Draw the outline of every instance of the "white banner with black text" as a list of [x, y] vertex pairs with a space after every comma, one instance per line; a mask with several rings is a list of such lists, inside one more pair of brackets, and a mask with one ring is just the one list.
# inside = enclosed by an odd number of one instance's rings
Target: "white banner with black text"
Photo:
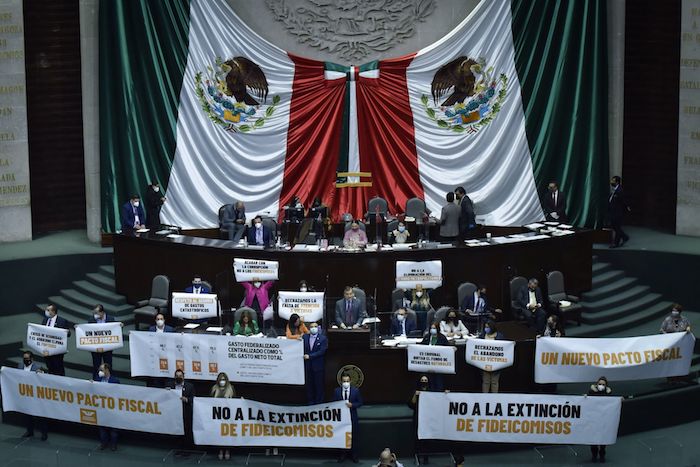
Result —
[[497, 371], [512, 366], [514, 362], [515, 341], [496, 340], [469, 338], [466, 342], [465, 348], [466, 362], [485, 371]]
[[307, 292], [285, 291], [278, 292], [278, 315], [282, 318], [288, 320], [292, 314], [298, 314], [306, 323], [314, 322], [322, 320], [324, 304], [324, 292]]
[[106, 323], [91, 323], [79, 324], [75, 326], [76, 344], [76, 348], [80, 350], [85, 350], [93, 352], [108, 352], [123, 347], [122, 323], [118, 322], [108, 322]]
[[407, 346], [407, 351], [408, 371], [418, 372], [455, 374], [455, 359], [456, 347], [452, 346], [435, 346], [416, 344]]
[[216, 294], [200, 294], [177, 292], [173, 292], [171, 303], [173, 317], [194, 320], [215, 317], [218, 315], [218, 302]]
[[443, 278], [442, 271], [442, 260], [433, 260], [420, 262], [408, 261], [396, 261], [396, 287], [402, 289], [415, 289], [417, 285], [422, 285], [424, 288], [433, 289], [441, 286]]
[[249, 282], [257, 280], [261, 281], [278, 280], [279, 272], [279, 263], [276, 261], [238, 258], [234, 258], [234, 262], [233, 266], [234, 270], [235, 278], [237, 282]]
[[27, 328], [26, 342], [27, 346], [39, 355], [48, 356], [58, 355], [67, 353], [68, 330], [62, 328], [45, 326], [40, 324], [28, 323]]

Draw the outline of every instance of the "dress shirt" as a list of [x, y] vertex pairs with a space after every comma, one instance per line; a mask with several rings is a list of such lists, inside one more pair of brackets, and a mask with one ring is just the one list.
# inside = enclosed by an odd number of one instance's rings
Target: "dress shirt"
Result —
[[531, 290], [528, 290], [529, 296], [529, 300], [528, 304], [533, 306], [537, 305], [537, 301], [535, 291]]

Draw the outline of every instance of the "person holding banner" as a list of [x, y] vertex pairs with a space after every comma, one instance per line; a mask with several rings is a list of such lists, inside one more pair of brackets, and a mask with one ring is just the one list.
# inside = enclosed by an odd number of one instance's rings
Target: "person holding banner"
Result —
[[[601, 376], [595, 384], [591, 385], [587, 395], [592, 396], [608, 396], [612, 394], [612, 389], [608, 386], [608, 382], [606, 376]], [[600, 463], [605, 463], [606, 459], [606, 445], [593, 445], [590, 447], [592, 458], [592, 462], [598, 462], [598, 456], [600, 460]]]
[[245, 222], [246, 221], [245, 206], [242, 201], [238, 201], [227, 206], [224, 211], [222, 221], [222, 227], [228, 231], [229, 240], [237, 242], [242, 238], [246, 227]]
[[179, 394], [182, 402], [183, 414], [183, 420], [185, 436], [185, 444], [189, 447], [193, 446], [192, 422], [193, 418], [193, 400], [195, 393], [193, 384], [185, 380], [184, 370], [178, 368], [174, 374], [174, 380], [170, 382], [166, 385], [166, 388], [174, 390]]
[[302, 318], [297, 314], [293, 313], [290, 318], [286, 326], [285, 333], [287, 339], [301, 339], [303, 335], [307, 334], [310, 332], [305, 325]]
[[[114, 428], [108, 427], [99, 427], [100, 444], [99, 449], [102, 450], [106, 449], [108, 445], [113, 452], [117, 450], [118, 431]], [[97, 382], [104, 383], [119, 384], [119, 380], [115, 376], [111, 375], [111, 365], [104, 363], [99, 367], [97, 375], [92, 379]]]
[[[26, 430], [22, 437], [23, 438], [32, 437], [34, 434], [34, 425], [36, 424], [41, 432], [41, 441], [47, 441], [47, 420], [41, 417], [36, 417], [26, 414]], [[38, 373], [42, 372], [41, 368], [38, 363], [34, 362], [32, 352], [26, 351], [22, 353], [23, 361], [19, 363], [17, 368], [21, 370], [34, 372]]]
[[[431, 324], [428, 334], [425, 336], [421, 342], [422, 345], [439, 346], [448, 346], [449, 343], [445, 335], [439, 332], [439, 323], [436, 322]], [[432, 377], [430, 390], [435, 391], [444, 391], [444, 379], [442, 374], [436, 374]]]
[[352, 424], [352, 433], [351, 446], [349, 453], [343, 450], [338, 459], [338, 462], [342, 462], [349, 456], [354, 463], [358, 463], [359, 459], [357, 455], [358, 447], [357, 441], [359, 433], [359, 424], [358, 420], [357, 409], [363, 405], [361, 394], [358, 388], [352, 386], [350, 376], [344, 373], [341, 377], [341, 386], [334, 389], [334, 401], [345, 401], [348, 408], [350, 408]]
[[670, 313], [663, 321], [659, 332], [663, 333], [690, 332], [691, 328], [689, 320], [681, 315], [683, 309], [680, 304], [674, 303]]
[[[500, 371], [491, 371], [481, 370], [482, 380], [482, 393], [498, 393], [499, 389]], [[479, 339], [494, 340], [505, 340], [504, 336], [497, 328], [495, 321], [489, 319], [484, 325], [483, 329], [479, 335]]]
[[[53, 304], [49, 304], [45, 311], [45, 318], [43, 319], [41, 324], [49, 327], [56, 327], [68, 330], [69, 338], [71, 334], [68, 321], [58, 315], [58, 308]], [[65, 370], [63, 361], [64, 359], [64, 354], [60, 354], [51, 356], [45, 355], [44, 358], [47, 365], [49, 374], [65, 376]]]
[[258, 327], [257, 320], [252, 317], [248, 311], [244, 310], [241, 314], [239, 321], [235, 323], [233, 334], [238, 335], [249, 336], [257, 334], [260, 332]]
[[[111, 368], [112, 362], [112, 351], [108, 351], [106, 352], [91, 352], [93, 367], [93, 380], [97, 377], [100, 365], [103, 363], [107, 363]], [[87, 323], [100, 323], [115, 322], [114, 317], [107, 315], [102, 304], [97, 304], [93, 311], [93, 317]]]
[[[212, 388], [210, 392], [210, 396], [216, 398], [232, 398], [236, 397], [235, 389], [234, 388], [225, 372], [220, 372], [217, 376], [216, 384]], [[224, 459], [229, 460], [230, 458], [230, 449], [219, 449], [218, 457], [219, 461]]]
[[429, 290], [423, 288], [423, 284], [416, 284], [415, 288], [409, 292], [410, 300], [409, 308], [417, 313], [418, 326], [420, 329], [424, 329], [426, 322], [428, 312], [433, 309], [433, 308], [430, 302]]
[[324, 398], [325, 362], [325, 355], [328, 348], [328, 342], [327, 337], [319, 333], [320, 329], [317, 322], [313, 322], [309, 324], [309, 333], [302, 336], [303, 343], [305, 378], [308, 405], [319, 404], [323, 402]]
[[263, 317], [263, 312], [270, 304], [269, 290], [274, 286], [274, 281], [268, 281], [262, 282], [257, 278], [253, 278], [253, 282], [241, 282], [241, 284], [245, 290], [244, 305], [255, 310], [262, 319]]
[[162, 313], [158, 313], [155, 318], [155, 324], [149, 327], [149, 332], [164, 333], [162, 332], [168, 333], [175, 332], [173, 327], [166, 324], [164, 316]]
[[435, 390], [431, 388], [431, 382], [426, 374], [420, 376], [417, 387], [407, 405], [413, 410], [413, 420], [414, 446], [416, 456], [422, 457], [421, 464], [427, 464], [429, 460], [427, 455], [422, 455], [420, 454], [429, 451], [429, 440], [422, 440], [418, 438], [419, 402], [421, 394], [425, 392], [430, 392]]

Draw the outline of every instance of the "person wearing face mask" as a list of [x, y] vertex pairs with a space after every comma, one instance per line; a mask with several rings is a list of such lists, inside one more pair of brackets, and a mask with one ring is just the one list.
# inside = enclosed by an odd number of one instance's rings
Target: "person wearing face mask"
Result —
[[248, 310], [244, 310], [241, 314], [238, 322], [236, 322], [233, 331], [234, 335], [250, 336], [260, 333], [256, 318], [250, 314]]
[[458, 338], [465, 337], [469, 333], [466, 327], [459, 318], [458, 315], [457, 310], [451, 308], [446, 314], [444, 319], [440, 323], [440, 332], [448, 338]]
[[309, 333], [308, 329], [304, 323], [303, 320], [298, 314], [295, 313], [291, 315], [289, 320], [286, 326], [285, 333], [287, 339], [301, 339], [303, 335]]
[[[499, 389], [500, 371], [491, 371], [481, 370], [482, 380], [482, 392], [487, 393], [498, 393]], [[492, 320], [488, 320], [484, 325], [483, 329], [479, 335], [479, 339], [494, 340], [504, 340], [505, 338], [503, 334], [499, 331], [497, 329], [496, 323]]]
[[[222, 372], [218, 374], [216, 382], [212, 387], [210, 391], [210, 396], [216, 398], [232, 398], [236, 397], [235, 389], [234, 388], [225, 372]], [[229, 460], [230, 458], [230, 449], [219, 449], [218, 457], [219, 461], [224, 459]]]
[[419, 401], [421, 393], [434, 391], [431, 384], [431, 381], [427, 375], [421, 375], [417, 383], [417, 387], [409, 400], [408, 405], [413, 411], [413, 421], [414, 447], [415, 454], [420, 460], [420, 464], [425, 464], [429, 463], [428, 456], [423, 453], [431, 451], [429, 440], [422, 440], [418, 438]]
[[446, 196], [447, 203], [442, 207], [440, 221], [440, 227], [439, 234], [442, 242], [454, 242], [458, 239], [459, 233], [460, 207], [455, 202], [455, 196], [454, 192], [449, 192]]
[[302, 336], [304, 356], [305, 382], [308, 405], [324, 403], [325, 356], [328, 348], [328, 341], [326, 336], [320, 334], [320, 328], [317, 322], [313, 322], [308, 324], [309, 333]]
[[273, 242], [272, 237], [273, 235], [269, 228], [263, 225], [262, 218], [259, 214], [253, 220], [252, 226], [248, 230], [248, 245], [255, 245], [270, 246]]
[[352, 425], [352, 434], [351, 447], [349, 451], [342, 451], [337, 462], [343, 462], [348, 457], [355, 463], [359, 463], [359, 459], [357, 455], [358, 449], [359, 430], [359, 425], [357, 411], [363, 404], [362, 397], [359, 389], [351, 385], [351, 377], [347, 374], [341, 375], [341, 386], [334, 389], [334, 401], [345, 401], [346, 405], [350, 408]]
[[[112, 362], [112, 351], [108, 351], [106, 352], [91, 352], [93, 365], [93, 378], [96, 378], [99, 368], [102, 363], [107, 363], [111, 368]], [[102, 304], [96, 304], [93, 310], [93, 317], [87, 322], [92, 323], [100, 323], [115, 322], [114, 317], [107, 314], [106, 313]]]
[[344, 247], [349, 248], [361, 248], [365, 247], [368, 242], [367, 236], [365, 231], [361, 229], [359, 223], [356, 221], [352, 221], [349, 229], [345, 231], [343, 242]]
[[[421, 342], [422, 345], [439, 346], [448, 346], [449, 343], [446, 337], [439, 331], [440, 323], [436, 322], [433, 322], [430, 327], [428, 333]], [[430, 378], [430, 390], [440, 392], [444, 390], [444, 375], [436, 373]]]
[[609, 248], [616, 248], [622, 246], [629, 240], [629, 236], [623, 231], [622, 226], [625, 214], [630, 211], [629, 207], [624, 196], [623, 190], [621, 186], [621, 178], [618, 176], [613, 176], [610, 181], [611, 188], [608, 203], [608, 211], [610, 226], [613, 230], [613, 237]]
[[541, 201], [546, 221], [563, 223], [567, 223], [566, 208], [566, 199], [563, 193], [559, 189], [557, 181], [551, 181], [548, 185], [548, 189], [545, 195], [543, 196]]
[[246, 225], [245, 226], [246, 221], [245, 206], [242, 201], [238, 201], [227, 206], [224, 210], [221, 226], [224, 229], [228, 231], [229, 240], [237, 242], [241, 239], [244, 233]]
[[162, 205], [166, 202], [166, 199], [162, 192], [158, 182], [154, 180], [146, 189], [145, 203], [146, 211], [146, 227], [152, 230], [159, 230], [161, 225], [160, 220], [160, 213]]
[[412, 332], [416, 330], [416, 323], [414, 319], [408, 314], [406, 309], [402, 307], [397, 310], [394, 315], [392, 319], [391, 324], [390, 331], [392, 335], [401, 336], [408, 336]]
[[[29, 415], [25, 415], [25, 422], [26, 430], [22, 437], [23, 438], [33, 437], [35, 424], [41, 433], [41, 440], [46, 442], [47, 436], [47, 422], [45, 418]], [[32, 352], [26, 351], [22, 355], [22, 362], [19, 363], [17, 368], [24, 371], [41, 373], [42, 370], [39, 364], [34, 361]]]
[[662, 333], [691, 332], [691, 326], [689, 321], [686, 317], [682, 316], [683, 307], [679, 304], [675, 303], [672, 307], [670, 314], [666, 317], [664, 319], [661, 325], [660, 332]]
[[[109, 446], [112, 451], [116, 451], [117, 449], [118, 432], [115, 428], [107, 427], [99, 427], [99, 432], [100, 444], [99, 449], [104, 450]], [[111, 365], [104, 363], [99, 368], [97, 375], [93, 376], [93, 381], [101, 383], [119, 384], [119, 380], [111, 374]]]
[[184, 370], [178, 368], [174, 373], [174, 379], [167, 384], [166, 388], [176, 391], [179, 395], [182, 402], [184, 430], [185, 434], [185, 447], [189, 447], [193, 446], [192, 424], [193, 414], [193, 398], [195, 394], [194, 386], [189, 382], [185, 380]]
[[270, 289], [274, 286], [274, 281], [267, 281], [263, 282], [254, 277], [252, 282], [242, 282], [241, 284], [245, 290], [244, 305], [251, 308], [257, 312], [261, 319], [263, 318], [263, 311], [271, 305], [269, 294]]
[[[605, 376], [601, 376], [596, 383], [591, 385], [587, 394], [589, 396], [610, 396], [612, 393], [612, 389], [608, 386], [608, 382]], [[598, 458], [600, 459], [600, 463], [606, 463], [606, 445], [593, 445], [590, 447], [592, 458], [592, 462], [598, 462]]]
[[158, 313], [155, 318], [155, 324], [150, 326], [149, 329], [150, 332], [160, 332], [158, 333], [167, 332], [175, 332], [173, 327], [166, 324], [164, 316], [162, 313]]
[[422, 284], [416, 284], [415, 289], [411, 290], [408, 294], [410, 302], [409, 308], [416, 312], [418, 327], [422, 329], [425, 327], [428, 312], [433, 309], [433, 308], [430, 302], [429, 291], [423, 288]]
[[143, 208], [140, 202], [140, 198], [138, 194], [133, 194], [130, 199], [122, 206], [121, 215], [121, 228], [124, 233], [128, 233], [145, 227], [146, 221], [146, 216]]
[[[72, 336], [71, 335], [70, 327], [68, 321], [58, 315], [58, 310], [56, 306], [50, 303], [45, 310], [45, 316], [41, 324], [50, 327], [56, 327], [68, 330], [68, 337]], [[50, 374], [65, 376], [64, 359], [64, 354], [50, 356], [46, 355], [44, 357], [48, 370], [49, 375]]]
[[312, 292], [316, 290], [314, 288], [309, 286], [306, 280], [301, 280], [299, 283], [299, 291], [302, 292]]
[[399, 222], [396, 229], [393, 230], [390, 234], [392, 235], [394, 243], [407, 243], [410, 236], [410, 232], [408, 231], [404, 222]]
[[550, 315], [547, 320], [546, 326], [541, 336], [544, 337], [562, 337], [562, 333], [559, 328], [558, 323], [558, 317], [555, 315]]
[[191, 286], [190, 284], [185, 290], [186, 293], [203, 294], [209, 294], [212, 292], [207, 285], [203, 283], [202, 277], [199, 275], [195, 275], [192, 280]]

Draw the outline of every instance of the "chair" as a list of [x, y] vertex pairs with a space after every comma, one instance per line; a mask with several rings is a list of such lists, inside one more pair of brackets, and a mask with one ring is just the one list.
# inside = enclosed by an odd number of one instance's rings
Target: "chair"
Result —
[[259, 321], [257, 312], [253, 309], [249, 307], [244, 306], [239, 308], [234, 312], [233, 319], [233, 324], [237, 323], [240, 319], [243, 312], [247, 311], [252, 318], [255, 319], [256, 323], [260, 326], [260, 322]]
[[368, 317], [367, 306], [367, 299], [365, 291], [362, 289], [357, 287], [353, 287], [353, 293], [356, 298], [360, 301], [360, 312], [364, 317]]
[[277, 238], [277, 223], [273, 218], [269, 217], [263, 217], [262, 220], [263, 226], [269, 229], [271, 233], [271, 242], [274, 243], [274, 242]]
[[392, 311], [396, 311], [399, 307], [396, 305], [399, 300], [402, 300], [405, 295], [405, 291], [404, 290], [399, 288], [396, 288], [392, 291], [391, 296], [391, 307]]
[[316, 244], [316, 236], [314, 231], [314, 224], [315, 220], [311, 218], [305, 218], [299, 225], [294, 242], [296, 244]]
[[368, 210], [365, 216], [365, 219], [369, 219], [370, 216], [375, 215], [376, 208], [378, 208], [379, 214], [385, 219], [388, 211], [388, 205], [387, 201], [383, 198], [379, 197], [375, 197], [370, 199], [368, 203]]
[[232, 205], [230, 204], [224, 204], [219, 208], [218, 213], [219, 230], [220, 238], [223, 239], [227, 239], [229, 238], [228, 229], [224, 228], [223, 225], [223, 219], [225, 210], [230, 206]]
[[425, 327], [425, 333], [429, 332], [430, 326], [433, 323], [442, 321], [451, 307], [444, 306], [436, 310], [433, 308], [427, 312]]
[[213, 288], [210, 282], [203, 280], [202, 279], [202, 284], [210, 290], [210, 293], [215, 293]]
[[526, 278], [522, 276], [517, 276], [510, 280], [509, 287], [510, 293], [511, 307], [511, 311], [515, 319], [520, 320], [526, 320], [525, 311], [520, 306], [517, 301], [517, 296], [520, 290], [524, 287], [526, 287], [528, 282]]
[[[563, 328], [567, 321], [576, 321], [579, 327], [581, 323], [582, 305], [578, 304], [579, 298], [576, 296], [568, 295], [565, 290], [564, 275], [559, 271], [551, 271], [546, 275], [549, 307], [550, 311], [560, 316], [560, 323]], [[573, 302], [570, 306], [562, 308], [558, 303], [562, 300]]]
[[470, 282], [464, 282], [459, 285], [457, 290], [457, 294], [458, 298], [457, 308], [463, 311], [462, 309], [462, 305], [467, 297], [472, 296], [476, 290], [477, 286]]
[[416, 224], [422, 224], [423, 220], [423, 215], [428, 212], [425, 201], [422, 199], [414, 197], [406, 201], [406, 216], [416, 218]]
[[164, 275], [158, 275], [153, 278], [152, 283], [150, 298], [138, 301], [134, 310], [134, 318], [135, 330], [139, 330], [139, 325], [148, 317], [148, 324], [153, 323], [155, 316], [159, 313], [166, 313], [168, 309], [168, 304], [170, 289], [170, 281], [168, 277]]

